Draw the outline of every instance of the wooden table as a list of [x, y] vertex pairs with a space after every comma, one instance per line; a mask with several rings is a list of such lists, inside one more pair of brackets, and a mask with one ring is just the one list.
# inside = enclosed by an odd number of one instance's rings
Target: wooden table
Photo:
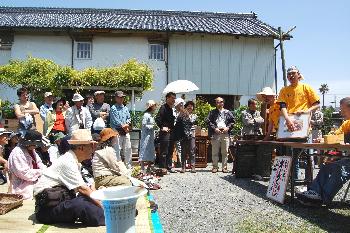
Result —
[[[295, 193], [294, 189], [295, 185], [295, 179], [294, 175], [296, 163], [301, 154], [310, 149], [315, 149], [320, 151], [323, 150], [328, 150], [345, 151], [350, 152], [350, 144], [333, 144], [313, 143], [309, 143], [289, 142], [284, 142], [283, 145], [292, 149], [292, 158], [291, 179], [291, 203], [294, 204], [294, 199]], [[314, 154], [310, 155], [306, 152], [307, 155], [312, 156], [319, 156], [334, 157], [334, 156], [327, 155], [323, 154], [322, 155], [318, 154]], [[300, 153], [295, 154], [293, 149], [301, 149]], [[341, 156], [344, 157], [349, 157], [347, 156]], [[339, 156], [335, 156], [338, 158], [339, 158]]]

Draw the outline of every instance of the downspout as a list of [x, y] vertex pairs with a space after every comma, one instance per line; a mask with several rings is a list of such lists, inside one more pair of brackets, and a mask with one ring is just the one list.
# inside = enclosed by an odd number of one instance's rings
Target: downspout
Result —
[[169, 84], [169, 73], [168, 64], [169, 52], [169, 48], [168, 43], [165, 43], [164, 47], [165, 45], [166, 55], [165, 59], [166, 75], [166, 84]]
[[74, 68], [74, 39], [70, 32], [70, 30], [68, 30], [68, 34], [71, 39], [71, 68]]

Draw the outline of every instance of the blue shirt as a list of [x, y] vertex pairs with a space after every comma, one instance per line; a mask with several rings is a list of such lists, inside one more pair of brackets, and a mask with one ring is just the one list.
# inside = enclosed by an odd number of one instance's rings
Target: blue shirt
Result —
[[130, 112], [129, 111], [127, 107], [123, 105], [113, 105], [110, 110], [109, 117], [110, 115], [110, 122], [111, 128], [116, 129], [120, 129], [122, 125], [126, 124], [130, 124], [131, 120]]
[[52, 111], [53, 110], [52, 105], [49, 105], [46, 103], [40, 107], [40, 116], [43, 121], [45, 121], [46, 116], [48, 111]]

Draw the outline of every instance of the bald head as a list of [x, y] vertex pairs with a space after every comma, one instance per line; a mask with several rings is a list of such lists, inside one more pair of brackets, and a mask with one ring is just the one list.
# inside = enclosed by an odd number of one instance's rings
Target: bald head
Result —
[[216, 105], [217, 109], [221, 110], [222, 108], [223, 110], [224, 104], [224, 99], [220, 97], [217, 97], [215, 100]]

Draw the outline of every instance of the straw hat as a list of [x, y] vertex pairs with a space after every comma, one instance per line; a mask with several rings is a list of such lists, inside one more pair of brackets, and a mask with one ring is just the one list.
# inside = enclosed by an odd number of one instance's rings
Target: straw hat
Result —
[[148, 100], [146, 104], [146, 110], [150, 108], [151, 107], [156, 105], [156, 102], [153, 100]]
[[72, 101], [75, 102], [83, 101], [84, 99], [79, 93], [75, 93], [73, 96], [73, 97]]
[[276, 96], [276, 93], [271, 89], [273, 88], [268, 87], [264, 87], [261, 92], [257, 93], [256, 96], [259, 101], [262, 101], [263, 99], [263, 95], [268, 96]]
[[89, 144], [98, 143], [92, 139], [92, 136], [90, 130], [86, 129], [78, 129], [72, 132], [72, 134], [70, 141], [69, 139], [68, 142], [69, 144], [78, 145], [79, 145]]
[[102, 142], [106, 141], [112, 137], [118, 136], [118, 133], [113, 130], [114, 129], [108, 128], [104, 128], [100, 133], [100, 138], [101, 136], [100, 142]]
[[303, 80], [304, 80], [304, 76], [300, 73], [299, 69], [295, 66], [292, 66], [287, 69], [287, 74], [293, 72], [298, 72], [300, 74], [300, 78], [298, 79]]

